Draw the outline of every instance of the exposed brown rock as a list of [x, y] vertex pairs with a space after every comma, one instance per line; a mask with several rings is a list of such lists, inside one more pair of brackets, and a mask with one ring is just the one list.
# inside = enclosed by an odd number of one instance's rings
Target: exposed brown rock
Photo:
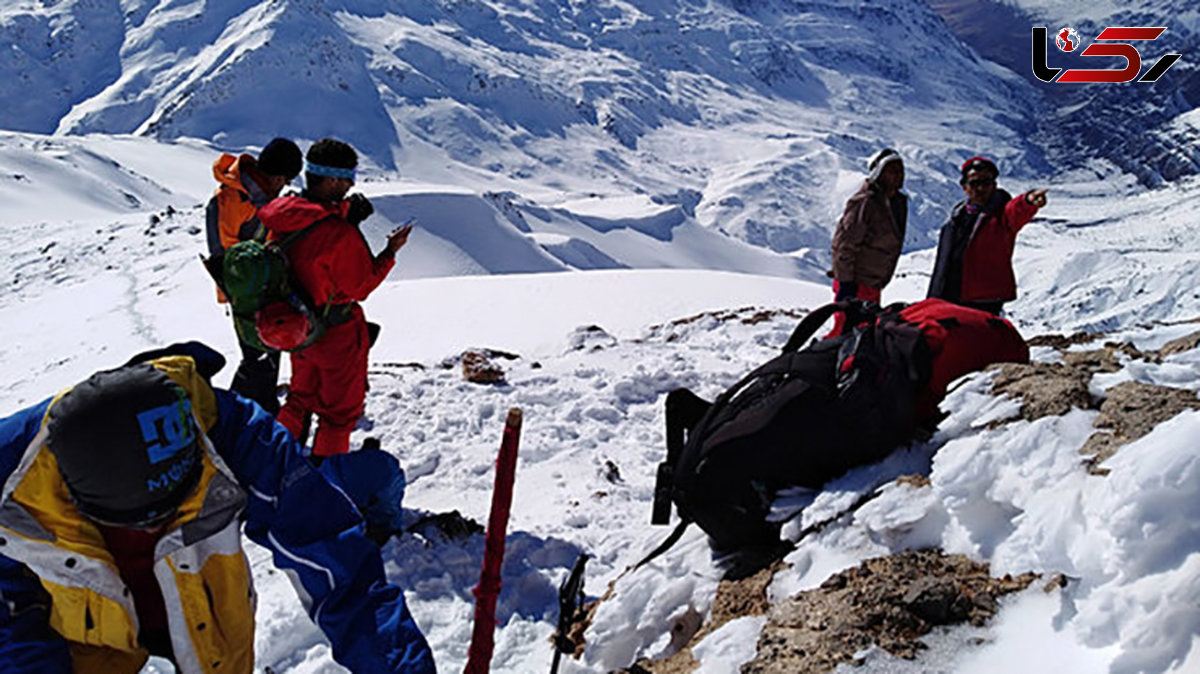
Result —
[[1135, 359], [1157, 360], [1157, 355], [1153, 353], [1143, 353], [1131, 344], [1127, 343], [1106, 343], [1102, 349], [1087, 351], [1070, 351], [1062, 353], [1063, 361], [1069, 366], [1086, 369], [1091, 372], [1118, 372], [1123, 366], [1117, 354], [1123, 354]]
[[1087, 389], [1092, 373], [1084, 368], [1061, 364], [1034, 363], [1030, 364], [1018, 364], [1010, 363], [1002, 365], [993, 383], [993, 393], [1007, 394], [1020, 398], [1022, 402], [1020, 415], [1030, 421], [1049, 416], [1058, 416], [1066, 413], [1074, 407], [1088, 409], [1094, 405]]
[[911, 474], [909, 475], [903, 475], [899, 476], [895, 479], [895, 483], [903, 485], [908, 485], [917, 488], [927, 487], [931, 485], [931, 482], [928, 476], [917, 474]]
[[1068, 578], [1062, 573], [1054, 573], [1049, 580], [1043, 587], [1043, 592], [1050, 594], [1057, 590], [1068, 587], [1069, 582]]
[[752, 576], [736, 581], [723, 580], [718, 587], [717, 595], [710, 611], [710, 626], [706, 626], [704, 633], [710, 633], [722, 625], [734, 619], [749, 616], [766, 614], [770, 608], [766, 590], [777, 572], [788, 567], [781, 561], [768, 568], [762, 570]]
[[1037, 575], [1030, 573], [1000, 579], [989, 577], [988, 567], [960, 555], [948, 555], [936, 550], [912, 551], [870, 560], [858, 566], [833, 576], [817, 589], [803, 592], [772, 607], [768, 621], [759, 638], [757, 657], [741, 669], [744, 674], [828, 672], [841, 663], [852, 662], [855, 653], [874, 644], [899, 657], [915, 658], [924, 646], [918, 639], [936, 625], [969, 622], [978, 626], [987, 622], [997, 611], [997, 597], [1025, 588]]
[[1103, 336], [1105, 333], [1093, 333], [1077, 332], [1069, 336], [1057, 335], [1040, 335], [1027, 340], [1028, 347], [1047, 346], [1063, 351], [1071, 346], [1089, 343]]
[[[1106, 343], [1102, 349], [1078, 352], [1064, 351], [1068, 346], [1086, 341], [1080, 333], [1069, 337], [1044, 336], [1029, 341], [1064, 349], [1062, 364], [1004, 365], [995, 380], [993, 392], [1010, 394], [1022, 398], [1021, 416], [1028, 420], [1064, 414], [1073, 407], [1086, 409], [1095, 407], [1088, 392], [1088, 383], [1096, 372], [1116, 372], [1123, 368], [1120, 355], [1157, 363], [1169, 355], [1200, 347], [1200, 331], [1170, 342], [1159, 350], [1142, 352], [1130, 343]], [[1127, 381], [1108, 390], [1095, 425], [1100, 430], [1089, 438], [1079, 453], [1091, 456], [1087, 464], [1089, 472], [1104, 476], [1109, 470], [1098, 466], [1126, 444], [1150, 432], [1158, 424], [1187, 409], [1200, 409], [1200, 399], [1191, 391]]]
[[1149, 433], [1159, 424], [1174, 417], [1185, 410], [1200, 409], [1200, 399], [1194, 391], [1137, 382], [1124, 382], [1109, 389], [1094, 425], [1102, 431], [1092, 435], [1080, 450], [1081, 454], [1090, 455], [1089, 470], [1095, 474], [1107, 474], [1108, 470], [1098, 466], [1118, 451], [1120, 447]]
[[803, 318], [808, 312], [785, 309], [763, 309], [752, 307], [742, 307], [737, 309], [708, 311], [673, 320], [667, 323], [654, 325], [649, 328], [649, 334], [660, 335], [666, 342], [673, 342], [681, 338], [681, 333], [676, 329], [710, 318], [719, 323], [730, 323], [735, 321], [748, 325], [756, 325], [781, 316], [797, 320]]
[[504, 370], [490, 359], [487, 354], [479, 351], [467, 351], [462, 354], [461, 360], [464, 379], [474, 383], [489, 384], [502, 383], [506, 380]]
[[651, 331], [665, 327], [679, 326], [697, 322], [710, 317], [719, 322], [729, 322], [735, 320], [748, 325], [754, 325], [771, 319], [778, 316], [784, 316], [799, 319], [805, 316], [807, 312], [783, 309], [761, 309], [753, 307], [742, 307], [737, 309], [708, 311], [673, 320], [665, 324], [652, 326]]
[[1159, 349], [1158, 353], [1161, 358], [1194, 349], [1200, 346], [1200, 330], [1189, 335], [1171, 341]]

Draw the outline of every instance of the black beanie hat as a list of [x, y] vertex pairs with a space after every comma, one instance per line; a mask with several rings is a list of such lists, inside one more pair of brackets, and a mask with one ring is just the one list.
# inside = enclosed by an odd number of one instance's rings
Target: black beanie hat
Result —
[[357, 167], [358, 160], [356, 151], [348, 144], [333, 138], [324, 138], [319, 140], [310, 147], [306, 155], [306, 162], [341, 169], [353, 169]]
[[146, 526], [166, 519], [194, 490], [202, 471], [201, 450], [188, 394], [163, 372], [146, 363], [96, 373], [67, 393], [50, 408], [47, 442], [75, 504], [83, 514], [99, 522], [125, 526]]
[[284, 138], [274, 138], [263, 149], [259, 155], [257, 162], [257, 167], [263, 174], [283, 176], [290, 181], [300, 174], [302, 166], [302, 155], [298, 146], [291, 140]]

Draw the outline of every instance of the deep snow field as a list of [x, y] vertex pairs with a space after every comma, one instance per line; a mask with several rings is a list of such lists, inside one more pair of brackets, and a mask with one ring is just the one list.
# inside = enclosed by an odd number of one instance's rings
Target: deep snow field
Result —
[[[660, 653], [678, 616], [708, 610], [719, 577], [701, 533], [694, 527], [672, 551], [634, 574], [621, 574], [668, 533], [648, 525], [655, 464], [664, 456], [662, 397], [679, 385], [711, 398], [778, 349], [801, 314], [830, 298], [824, 284], [727, 271], [647, 268], [447, 277], [466, 245], [446, 232], [445, 222], [472, 218], [462, 191], [408, 182], [363, 185], [395, 217], [418, 199], [428, 210], [391, 277], [366, 304], [367, 315], [384, 329], [371, 357], [367, 412], [354, 443], [372, 434], [405, 465], [410, 482], [406, 503], [417, 514], [453, 510], [485, 523], [494, 463], [506, 408], [521, 406], [525, 418], [500, 605], [494, 672], [547, 671], [559, 583], [580, 551], [591, 555], [585, 593], [598, 598], [620, 577], [590, 626], [584, 659], [563, 661], [563, 672], [605, 672]], [[792, 567], [776, 575], [770, 595], [779, 600], [863, 559], [917, 546], [936, 546], [991, 563], [993, 573], [1060, 572], [1074, 580], [1060, 595], [1046, 595], [1035, 587], [1007, 600], [992, 626], [949, 630], [931, 638], [930, 659], [905, 664], [878, 653], [865, 654], [868, 672], [1192, 672], [1200, 670], [1200, 450], [1200, 412], [1183, 413], [1110, 459], [1108, 478], [1087, 475], [1076, 452], [1091, 431], [1094, 410], [989, 429], [1017, 403], [988, 395], [991, 373], [969, 376], [942, 404], [951, 413], [931, 440], [834, 481], [797, 521], [805, 523], [836, 514], [859, 494], [881, 486], [884, 493], [854, 515], [808, 539], [786, 559]], [[199, 263], [210, 151], [198, 144], [164, 147], [134, 139], [95, 139], [91, 154], [64, 148], [63, 164], [96, 164], [96, 183], [3, 183], [0, 196], [23, 195], [0, 215], [0, 243], [7, 251], [0, 302], [0, 410], [13, 411], [147, 347], [196, 338], [234, 358], [234, 334]], [[1113, 184], [1051, 185], [1050, 204], [1022, 234], [1015, 255], [1022, 297], [1008, 309], [1024, 335], [1106, 329], [1111, 339], [1151, 349], [1198, 328], [1178, 321], [1200, 317], [1200, 236], [1194, 228], [1200, 185], [1192, 182], [1154, 192]], [[465, 664], [483, 536], [450, 542], [406, 534], [384, 547], [390, 576], [402, 586], [444, 672]], [[251, 549], [259, 598], [257, 645], [260, 666], [278, 674], [339, 671], [323, 639], [261, 549]], [[730, 622], [694, 648], [703, 672], [731, 672], [752, 657], [761, 617]], [[1160, 383], [1200, 392], [1200, 349], [1153, 364], [1137, 361], [1091, 382], [1095, 396], [1122, 379]], [[519, 357], [496, 361], [508, 372], [505, 384], [481, 385], [464, 382], [455, 358], [467, 347], [495, 348]], [[922, 298], [932, 250], [907, 255], [885, 301]], [[538, 251], [500, 223], [479, 235], [504, 237], [470, 259], [497, 260], [514, 251]], [[36, 168], [10, 137], [0, 153], [4, 175], [31, 173]], [[889, 482], [907, 471], [930, 475], [931, 486], [918, 489]], [[391, 224], [379, 214], [363, 226], [377, 247]], [[606, 205], [606, 218], [620, 218], [621, 202]], [[1050, 349], [1034, 349], [1034, 359], [1054, 360]], [[226, 385], [235, 362], [216, 378]]]

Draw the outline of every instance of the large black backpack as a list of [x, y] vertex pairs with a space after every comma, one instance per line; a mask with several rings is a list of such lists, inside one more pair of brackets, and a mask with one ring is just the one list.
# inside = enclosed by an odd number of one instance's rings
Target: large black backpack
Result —
[[[709, 404], [685, 388], [672, 391], [666, 398], [667, 458], [658, 468], [652, 523], [666, 525], [673, 502], [683, 521], [675, 536], [693, 520], [709, 535], [715, 548], [732, 549], [778, 542], [779, 525], [765, 521], [777, 490], [791, 486], [817, 488], [853, 467], [875, 462], [912, 438], [919, 424], [914, 404], [930, 373], [930, 353], [918, 327], [898, 319], [899, 305], [885, 309], [854, 301], [827, 305], [810, 313], [797, 327], [780, 355], [759, 366]], [[858, 325], [844, 335], [803, 345], [829, 316], [838, 310], [850, 313], [848, 325]]]

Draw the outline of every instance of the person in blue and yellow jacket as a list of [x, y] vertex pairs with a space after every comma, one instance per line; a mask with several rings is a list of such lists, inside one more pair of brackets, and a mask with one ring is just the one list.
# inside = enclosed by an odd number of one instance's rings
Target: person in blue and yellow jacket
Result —
[[63, 393], [0, 421], [0, 672], [138, 672], [151, 653], [170, 659], [181, 674], [252, 672], [254, 665], [255, 596], [250, 569], [241, 544], [241, 532], [272, 551], [276, 567], [288, 572], [309, 615], [329, 639], [335, 660], [355, 672], [435, 672], [431, 649], [409, 613], [401, 590], [386, 580], [378, 547], [365, 538], [363, 521], [347, 496], [313, 467], [291, 435], [255, 403], [207, 383], [225, 360], [207, 347], [193, 342], [142, 355], [122, 367], [97, 373]]

